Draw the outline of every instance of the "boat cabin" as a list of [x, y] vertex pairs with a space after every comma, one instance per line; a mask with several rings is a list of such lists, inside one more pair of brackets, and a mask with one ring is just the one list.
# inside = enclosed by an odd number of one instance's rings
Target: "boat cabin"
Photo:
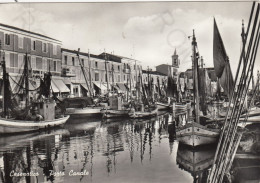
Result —
[[36, 113], [40, 115], [45, 119], [43, 120], [51, 120], [55, 119], [55, 108], [56, 104], [55, 101], [51, 100], [45, 100], [47, 101], [39, 102], [35, 103], [36, 109], [37, 109]]

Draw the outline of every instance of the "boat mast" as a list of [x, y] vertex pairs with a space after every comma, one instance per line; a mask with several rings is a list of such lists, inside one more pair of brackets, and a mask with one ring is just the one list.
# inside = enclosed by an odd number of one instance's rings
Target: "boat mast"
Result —
[[88, 57], [89, 71], [89, 82], [91, 93], [92, 91], [92, 95], [94, 98], [94, 93], [92, 83], [91, 70], [91, 66], [90, 55], [89, 48], [88, 50]]
[[28, 61], [28, 56], [26, 51], [25, 60], [24, 70], [25, 76], [24, 75], [25, 79], [25, 89], [26, 103], [25, 102], [26, 109], [29, 105], [29, 76]]
[[109, 87], [108, 78], [107, 65], [107, 56], [105, 51], [105, 67], [106, 75], [107, 89], [108, 94], [109, 92]]
[[194, 72], [193, 76], [194, 82], [193, 80], [194, 84], [194, 97], [195, 113], [195, 118], [197, 123], [200, 123], [199, 118], [199, 98], [198, 81], [198, 61], [196, 51], [197, 44], [194, 29], [193, 32], [193, 37], [192, 42], [193, 54], [192, 59], [193, 57]]
[[132, 87], [131, 84], [132, 86], [131, 77], [131, 66], [129, 66], [129, 77], [130, 91], [130, 101], [132, 101]]
[[[246, 41], [246, 37], [244, 27], [244, 20], [242, 20], [242, 31], [241, 35], [242, 41], [243, 46], [241, 46], [245, 48]], [[243, 62], [244, 67], [246, 64], [246, 59], [245, 50], [241, 50], [244, 52], [242, 54]], [[244, 107], [247, 109], [248, 107], [247, 95], [246, 94], [245, 99]], [[243, 92], [246, 92], [246, 88], [245, 91]], [[244, 81], [246, 82], [248, 81]], [[243, 83], [245, 84], [247, 83]]]
[[112, 78], [112, 90], [113, 92], [112, 93], [114, 94], [114, 65], [112, 64], [111, 72]]
[[[3, 51], [3, 59], [1, 63], [3, 70], [3, 105], [2, 103], [3, 107], [3, 117], [6, 117], [7, 115], [8, 110], [7, 105], [8, 101], [7, 103], [7, 80], [9, 79], [8, 77], [8, 73], [6, 71], [5, 58], [5, 54]], [[1, 52], [2, 48], [2, 45], [0, 40], [0, 59], [2, 55], [1, 56], [2, 50]]]
[[[91, 96], [92, 95], [92, 91], [91, 90], [87, 79], [86, 72], [84, 68], [84, 66], [80, 59], [79, 52], [80, 52], [80, 48], [78, 48], [77, 56], [78, 58], [79, 63], [81, 67], [82, 71], [86, 84], [89, 91], [89, 95]], [[90, 80], [89, 82], [91, 82]]]

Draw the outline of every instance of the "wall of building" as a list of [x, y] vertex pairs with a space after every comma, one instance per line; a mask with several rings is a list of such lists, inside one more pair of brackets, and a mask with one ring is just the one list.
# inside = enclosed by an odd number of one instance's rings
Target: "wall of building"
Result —
[[43, 76], [44, 72], [46, 72], [50, 69], [54, 77], [55, 76], [60, 76], [61, 70], [61, 42], [53, 39], [38, 35], [34, 35], [33, 33], [29, 33], [14, 29], [5, 27], [0, 25], [0, 35], [1, 47], [5, 54], [5, 58], [7, 70], [10, 74], [18, 74], [20, 69], [22, 69], [24, 64], [24, 59], [25, 53], [27, 53], [30, 61], [34, 76], [39, 77]]

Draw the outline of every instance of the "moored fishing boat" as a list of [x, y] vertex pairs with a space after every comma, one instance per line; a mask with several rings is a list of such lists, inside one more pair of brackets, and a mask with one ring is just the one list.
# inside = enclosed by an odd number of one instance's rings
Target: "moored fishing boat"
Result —
[[69, 118], [71, 116], [67, 115], [66, 116], [51, 120], [36, 121], [26, 120], [20, 120], [10, 119], [0, 118], [0, 133], [18, 133], [23, 132], [34, 131], [42, 129], [45, 129], [53, 127], [60, 126], [64, 125]]
[[5, 60], [2, 61], [3, 75], [3, 109], [2, 118], [0, 118], [0, 134], [15, 133], [31, 131], [63, 125], [69, 118], [69, 115], [56, 114], [55, 108], [56, 104], [54, 100], [50, 96], [51, 76], [50, 72], [44, 75], [44, 80], [41, 80], [40, 90], [38, 100], [34, 101], [29, 101], [29, 83], [28, 76], [29, 78], [28, 59], [27, 52], [24, 58], [25, 63], [22, 76], [17, 86], [24, 89], [25, 101], [25, 109], [17, 109], [16, 102], [10, 89], [9, 75], [6, 71]]
[[179, 142], [183, 143], [184, 144], [192, 146], [196, 146], [214, 143], [217, 142], [219, 136], [220, 130], [218, 129], [209, 128], [195, 122], [191, 122], [182, 127], [178, 127], [176, 131], [176, 136]]
[[129, 105], [128, 105], [123, 102], [122, 96], [114, 95], [110, 97], [109, 98], [109, 106], [106, 107], [101, 109], [100, 111], [102, 115], [103, 118], [107, 118], [124, 117], [128, 117], [129, 115], [130, 110]]
[[143, 111], [135, 111], [134, 109], [132, 110], [131, 111], [129, 114], [130, 117], [133, 118], [147, 118], [151, 117], [156, 116], [158, 112], [158, 108], [156, 106], [155, 109]]
[[[61, 101], [66, 108], [66, 113], [74, 117], [72, 118], [80, 118], [88, 116], [101, 116], [101, 109], [108, 106], [107, 105], [106, 101], [103, 102], [101, 98], [95, 98], [94, 95], [93, 88], [93, 84], [91, 78], [90, 70], [88, 70], [88, 75], [84, 67], [84, 64], [79, 54], [80, 53], [80, 49], [78, 49], [77, 56], [80, 67], [88, 90], [88, 95], [89, 96], [85, 97], [67, 98], [62, 101]], [[88, 61], [90, 65], [90, 55], [88, 52]]]
[[[200, 107], [199, 84], [199, 80], [198, 59], [197, 44], [194, 32], [193, 33], [192, 45], [193, 47], [193, 54], [192, 56], [194, 68], [193, 72], [194, 72], [193, 76], [194, 86], [194, 108], [195, 120], [191, 119], [183, 126], [177, 128], [176, 130], [176, 134], [177, 140], [182, 143], [192, 146], [196, 146], [208, 144], [217, 142], [220, 132], [220, 130], [218, 129], [209, 128], [208, 126], [204, 126], [203, 124], [200, 124]], [[215, 21], [214, 22], [214, 54], [218, 54], [218, 55], [222, 54], [226, 55], [227, 54], [219, 51], [221, 50], [216, 50], [217, 43], [222, 49], [223, 50], [224, 50], [224, 46], [217, 28]], [[226, 65], [229, 64], [228, 60], [224, 60], [228, 57], [225, 57], [225, 59], [220, 61], [224, 61]]]
[[166, 103], [159, 102], [155, 103], [157, 104], [158, 110], [170, 110], [171, 109], [171, 105]]
[[73, 116], [74, 117], [90, 116], [101, 116], [101, 110], [105, 107], [101, 106], [87, 106], [89, 107], [79, 108], [68, 108], [66, 109], [66, 113]]
[[101, 109], [101, 113], [103, 118], [107, 118], [122, 117], [128, 117], [129, 115], [130, 110], [129, 109], [125, 109], [124, 111], [124, 109], [120, 110], [106, 109]]

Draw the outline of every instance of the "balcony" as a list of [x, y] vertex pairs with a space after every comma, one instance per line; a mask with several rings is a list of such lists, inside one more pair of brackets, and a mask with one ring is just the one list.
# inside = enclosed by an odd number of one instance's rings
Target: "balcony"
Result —
[[62, 71], [61, 76], [64, 77], [75, 77], [76, 76], [75, 72], [74, 74], [70, 68], [63, 68]]
[[130, 74], [130, 69], [123, 69], [123, 72], [128, 74], [129, 72]]

